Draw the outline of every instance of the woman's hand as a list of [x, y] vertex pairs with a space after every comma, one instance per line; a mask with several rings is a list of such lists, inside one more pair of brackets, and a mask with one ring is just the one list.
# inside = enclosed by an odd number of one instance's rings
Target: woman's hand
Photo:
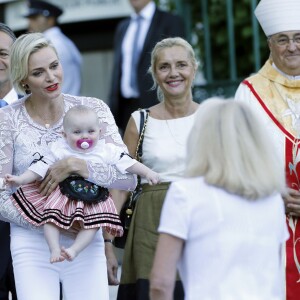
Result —
[[65, 179], [72, 174], [77, 174], [85, 178], [89, 177], [88, 176], [88, 172], [86, 164], [84, 160], [73, 157], [69, 157], [56, 162], [50, 166], [46, 176], [41, 183], [39, 190], [42, 196], [48, 196], [51, 192], [55, 190], [59, 183]]
[[296, 217], [300, 217], [300, 192], [296, 190], [289, 188], [288, 187], [287, 194], [282, 196], [285, 204], [285, 210], [286, 214], [292, 216]]

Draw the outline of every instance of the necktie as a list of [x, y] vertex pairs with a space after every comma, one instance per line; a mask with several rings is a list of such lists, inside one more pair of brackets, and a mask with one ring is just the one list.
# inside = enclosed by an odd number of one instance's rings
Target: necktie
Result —
[[0, 108], [4, 107], [5, 106], [9, 104], [5, 101], [6, 100], [0, 99], [0, 100]]
[[132, 61], [131, 65], [131, 69], [130, 86], [131, 86], [133, 90], [138, 92], [137, 75], [137, 66], [140, 54], [140, 50], [141, 50], [138, 46], [138, 40], [140, 32], [142, 18], [139, 14], [135, 20], [136, 24], [136, 29], [133, 42]]

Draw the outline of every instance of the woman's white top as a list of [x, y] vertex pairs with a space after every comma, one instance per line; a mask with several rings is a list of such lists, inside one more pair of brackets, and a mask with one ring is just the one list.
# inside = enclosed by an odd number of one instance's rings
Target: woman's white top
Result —
[[[51, 143], [61, 138], [62, 128], [63, 116], [59, 119], [57, 123], [48, 128], [33, 121], [26, 110], [25, 102], [29, 96], [25, 96], [14, 103], [1, 109], [0, 112], [0, 177], [4, 177], [6, 173], [18, 175], [22, 173], [27, 169], [34, 158], [32, 155], [36, 152], [42, 153], [46, 152]], [[64, 113], [74, 106], [80, 104], [92, 107], [98, 116], [103, 140], [108, 143], [112, 143], [127, 150], [119, 134], [114, 119], [108, 106], [101, 100], [96, 98], [73, 96], [64, 94]], [[136, 183], [134, 176], [128, 173], [124, 174], [120, 173], [114, 165], [104, 163], [103, 161], [96, 162], [86, 160], [89, 173], [88, 180], [104, 187], [128, 190], [134, 190]], [[0, 219], [6, 221], [16, 224], [25, 228], [37, 229], [22, 218], [10, 199], [11, 191], [2, 190], [0, 193]], [[12, 226], [13, 231], [15, 227], [22, 228], [17, 226]]]
[[[153, 118], [149, 115], [144, 136], [143, 147], [142, 163], [159, 174], [162, 182], [174, 181], [183, 177], [186, 159], [186, 145], [189, 134], [194, 123], [195, 116], [196, 112], [190, 116], [168, 120], [160, 120]], [[139, 133], [140, 125], [140, 111], [135, 111], [132, 115], [137, 127]], [[142, 183], [148, 182], [142, 178]]]
[[163, 207], [160, 224], [158, 230], [177, 237], [185, 241], [182, 255], [179, 262], [178, 267], [185, 291], [185, 300], [281, 300], [283, 293], [282, 289], [284, 276], [280, 257], [280, 249], [289, 236], [285, 219], [283, 200], [279, 194], [254, 201], [250, 201], [229, 193], [219, 188], [207, 185], [202, 178], [198, 177], [178, 181], [172, 184], [167, 194]]

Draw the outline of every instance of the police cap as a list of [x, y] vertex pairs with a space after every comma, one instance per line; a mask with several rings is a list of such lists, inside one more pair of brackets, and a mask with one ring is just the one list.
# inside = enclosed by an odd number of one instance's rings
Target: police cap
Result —
[[25, 18], [29, 18], [36, 15], [42, 15], [46, 17], [48, 17], [52, 16], [57, 18], [58, 17], [63, 13], [63, 10], [59, 7], [51, 3], [45, 1], [35, 0], [29, 0], [28, 3], [28, 11], [24, 16]]

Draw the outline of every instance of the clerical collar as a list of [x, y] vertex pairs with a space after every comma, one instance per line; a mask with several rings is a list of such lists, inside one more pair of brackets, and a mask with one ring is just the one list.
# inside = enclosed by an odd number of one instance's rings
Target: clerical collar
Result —
[[283, 72], [276, 66], [274, 62], [273, 61], [272, 66], [273, 68], [279, 72], [279, 73], [285, 77], [290, 80], [300, 80], [300, 75], [295, 76], [289, 75]]

